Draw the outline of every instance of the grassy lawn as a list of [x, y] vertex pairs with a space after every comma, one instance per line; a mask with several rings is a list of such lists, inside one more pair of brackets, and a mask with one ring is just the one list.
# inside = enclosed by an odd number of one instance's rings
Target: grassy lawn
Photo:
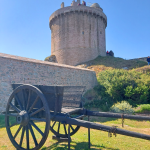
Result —
[[77, 66], [83, 68], [87, 68], [96, 72], [96, 75], [98, 75], [98, 73], [104, 70], [115, 69], [121, 69], [125, 67], [126, 67], [130, 70], [134, 69], [136, 71], [146, 73], [150, 72], [150, 67], [146, 64], [148, 63], [143, 61], [137, 60], [126, 60], [122, 58], [109, 56], [104, 57], [100, 56], [95, 59], [84, 63], [83, 63]]
[[[101, 150], [99, 149], [106, 150], [149, 150], [150, 148], [150, 141], [141, 139], [120, 135], [118, 133], [117, 137], [113, 136], [112, 137], [108, 137], [108, 133], [103, 131], [93, 130], [91, 128], [91, 150]], [[81, 127], [78, 132], [74, 135], [72, 136], [71, 149], [80, 150], [88, 150], [88, 129]], [[141, 121], [127, 120], [126, 118], [124, 125], [124, 129], [128, 130], [142, 133], [150, 135], [150, 131], [149, 127], [150, 123], [149, 121]], [[14, 146], [11, 143], [7, 135], [4, 122], [4, 116], [0, 115], [0, 150], [15, 150]], [[44, 150], [67, 150], [67, 142], [59, 143], [56, 141], [51, 139], [53, 134], [50, 132], [48, 137], [45, 143], [41, 149]], [[104, 125], [108, 125], [110, 126], [114, 125], [119, 127], [117, 128], [122, 128], [121, 123], [121, 119], [112, 119], [102, 118], [97, 119], [97, 117], [91, 117], [91, 121], [103, 124]], [[40, 135], [37, 132], [36, 134], [37, 140]], [[43, 126], [43, 123], [37, 123], [41, 126]], [[15, 125], [14, 129], [16, 128], [17, 130], [18, 126], [16, 126]]]

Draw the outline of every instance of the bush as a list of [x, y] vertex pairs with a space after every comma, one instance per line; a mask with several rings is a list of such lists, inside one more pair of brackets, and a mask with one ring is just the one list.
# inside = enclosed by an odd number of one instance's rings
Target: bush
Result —
[[111, 50], [110, 49], [109, 55], [114, 57], [114, 52]]
[[138, 113], [145, 113], [149, 112], [150, 114], [150, 104], [142, 104], [144, 105], [139, 105], [137, 106], [139, 107], [135, 108], [135, 112]]
[[113, 102], [107, 97], [102, 98], [104, 99], [98, 100], [100, 99], [95, 99], [92, 101], [84, 104], [84, 107], [88, 109], [91, 108], [99, 108], [103, 111], [109, 111], [109, 109], [113, 104]]
[[44, 61], [55, 62], [57, 62], [56, 57], [55, 55], [51, 55], [47, 57], [46, 57]]
[[129, 101], [132, 105], [136, 106], [138, 104], [150, 103], [150, 78], [147, 74], [139, 73], [141, 72], [122, 70], [124, 69], [115, 69], [111, 70], [107, 70], [103, 71], [98, 74], [98, 82], [99, 84], [96, 88], [98, 93], [105, 97], [106, 95], [112, 98], [114, 102], [125, 100]]
[[118, 102], [111, 107], [110, 110], [112, 112], [118, 113], [122, 113], [133, 114], [134, 113], [134, 109], [132, 107], [128, 102], [124, 101], [120, 102], [121, 103]]

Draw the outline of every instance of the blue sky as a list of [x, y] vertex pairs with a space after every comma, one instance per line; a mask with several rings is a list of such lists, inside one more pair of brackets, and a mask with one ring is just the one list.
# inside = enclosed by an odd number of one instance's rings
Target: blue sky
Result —
[[[49, 16], [55, 11], [60, 8], [60, 6], [63, 0], [7, 0], [0, 0], [0, 52], [3, 53], [36, 59], [43, 60], [51, 54], [51, 32], [49, 28]], [[115, 57], [120, 57], [125, 59], [129, 59], [143, 57], [147, 57], [150, 53], [150, 0], [90, 0], [85, 2], [95, 3], [99, 3], [107, 17], [108, 21], [106, 31], [106, 50], [113, 50]], [[70, 6], [72, 0], [65, 0], [65, 6]]]

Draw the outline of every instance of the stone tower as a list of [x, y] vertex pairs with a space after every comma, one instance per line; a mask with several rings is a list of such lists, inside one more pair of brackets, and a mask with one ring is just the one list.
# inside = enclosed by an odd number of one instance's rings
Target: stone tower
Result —
[[107, 25], [107, 18], [105, 14], [103, 13], [103, 9], [96, 3], [92, 4], [90, 7], [83, 5], [85, 4], [80, 4], [80, 0], [76, 0], [78, 1], [73, 0], [70, 7], [64, 7], [64, 2], [61, 6], [61, 8], [56, 11], [50, 16], [49, 21], [49, 26], [51, 30], [51, 54], [56, 56], [56, 58], [57, 62], [63, 64], [72, 65], [74, 66], [83, 62], [85, 62], [94, 59], [98, 56], [100, 55], [102, 56], [106, 56], [106, 46], [105, 29]]

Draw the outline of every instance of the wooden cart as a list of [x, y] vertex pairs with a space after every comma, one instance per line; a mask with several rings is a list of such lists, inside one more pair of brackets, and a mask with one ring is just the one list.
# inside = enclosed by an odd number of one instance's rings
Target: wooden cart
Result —
[[[74, 135], [78, 131], [81, 126], [87, 128], [88, 128], [88, 135], [89, 149], [90, 147], [90, 128], [94, 129], [101, 130], [116, 134], [116, 133], [134, 137], [150, 140], [150, 135], [147, 135], [125, 130], [114, 127], [111, 127], [82, 120], [86, 116], [98, 116], [103, 117], [122, 118], [142, 120], [150, 120], [150, 117], [134, 115], [129, 115], [112, 113], [100, 112], [96, 112], [85, 109], [82, 106], [81, 98], [85, 87], [83, 86], [48, 86], [40, 85], [18, 84], [12, 84], [14, 90], [10, 96], [7, 105], [5, 115], [5, 119], [6, 129], [9, 137], [12, 143], [17, 150], [37, 150], [41, 148], [44, 144], [47, 139], [50, 129], [54, 133], [56, 137], [61, 138], [68, 138], [68, 149], [70, 149], [70, 136]], [[44, 125], [39, 124], [38, 122], [44, 122]], [[35, 132], [41, 135], [37, 137], [36, 136]], [[19, 125], [17, 129], [13, 127]]]

